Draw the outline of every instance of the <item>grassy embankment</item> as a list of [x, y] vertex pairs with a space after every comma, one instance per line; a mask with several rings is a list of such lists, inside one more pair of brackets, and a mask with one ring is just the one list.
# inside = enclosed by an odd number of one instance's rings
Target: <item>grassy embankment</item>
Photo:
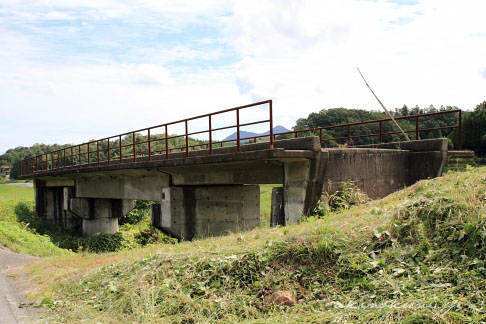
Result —
[[[484, 302], [486, 298], [486, 167], [452, 172], [440, 178], [423, 181], [383, 199], [329, 215], [323, 219], [306, 221], [299, 225], [273, 229], [265, 229], [173, 245], [162, 245], [102, 255], [88, 254], [47, 258], [33, 266], [34, 276], [53, 291], [54, 304], [48, 318], [49, 323], [337, 323], [480, 323], [486, 321]], [[262, 297], [276, 290], [292, 291], [299, 302], [293, 307], [265, 304]]]
[[0, 244], [20, 253], [38, 256], [44, 256], [69, 254], [70, 252], [54, 245], [48, 236], [38, 234], [33, 231], [26, 230], [26, 224], [19, 223], [16, 216], [15, 209], [18, 204], [32, 204], [33, 198], [33, 188], [29, 187], [5, 186], [0, 184]]

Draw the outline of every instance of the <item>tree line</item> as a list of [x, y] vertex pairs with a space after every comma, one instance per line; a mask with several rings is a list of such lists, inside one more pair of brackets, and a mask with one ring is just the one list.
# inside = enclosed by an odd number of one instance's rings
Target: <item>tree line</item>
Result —
[[[298, 119], [292, 130], [303, 130], [336, 125], [383, 119], [389, 119], [388, 115], [383, 112], [357, 109], [337, 108], [332, 108], [309, 114], [307, 118]], [[479, 155], [486, 150], [486, 100], [475, 107], [473, 111], [462, 111], [462, 149], [475, 150]], [[420, 131], [418, 139], [424, 139], [444, 137], [448, 139], [450, 149], [456, 149], [460, 148], [458, 129], [447, 127], [459, 125], [459, 113], [445, 113], [431, 116], [422, 116], [418, 118], [418, 128], [426, 131]], [[379, 142], [379, 123], [352, 125], [349, 130], [353, 145], [375, 144]], [[322, 130], [323, 146], [330, 147], [336, 147], [348, 143], [348, 127], [343, 127]], [[438, 109], [431, 105], [426, 108], [415, 107], [411, 109], [405, 105], [401, 108], [397, 108], [391, 112], [394, 117], [404, 117], [431, 113], [452, 111], [460, 108], [454, 106], [442, 106]], [[397, 122], [412, 140], [416, 139], [416, 118], [398, 119]], [[392, 121], [386, 121], [381, 124], [383, 134], [400, 132]], [[382, 135], [382, 141], [387, 142], [404, 140], [404, 136], [400, 134]], [[374, 136], [364, 137], [352, 137], [367, 134], [374, 134]], [[312, 131], [312, 135], [319, 135], [319, 131]], [[305, 131], [301, 134], [309, 135]]]

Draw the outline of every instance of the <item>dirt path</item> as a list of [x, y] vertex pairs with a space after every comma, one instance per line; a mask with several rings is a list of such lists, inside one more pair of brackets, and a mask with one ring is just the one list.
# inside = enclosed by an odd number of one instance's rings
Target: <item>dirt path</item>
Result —
[[30, 307], [21, 307], [24, 303], [29, 302], [25, 296], [26, 291], [29, 287], [26, 275], [15, 268], [26, 264], [37, 258], [18, 254], [0, 247], [0, 324], [11, 324], [30, 323], [38, 317], [37, 310]]

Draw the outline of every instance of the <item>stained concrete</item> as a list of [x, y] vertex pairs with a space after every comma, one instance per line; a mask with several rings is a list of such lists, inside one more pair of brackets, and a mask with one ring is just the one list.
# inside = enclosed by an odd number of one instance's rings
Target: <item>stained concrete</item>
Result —
[[152, 225], [178, 238], [188, 240], [211, 236], [216, 236], [255, 228], [260, 223], [260, 191], [258, 185], [236, 185], [232, 186], [175, 186], [166, 189], [160, 204], [152, 207]]

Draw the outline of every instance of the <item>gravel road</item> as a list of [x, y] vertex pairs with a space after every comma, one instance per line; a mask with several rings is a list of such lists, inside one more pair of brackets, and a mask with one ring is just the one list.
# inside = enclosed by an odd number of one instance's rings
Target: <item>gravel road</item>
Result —
[[37, 310], [30, 307], [21, 307], [25, 302], [29, 302], [25, 296], [26, 291], [29, 287], [26, 275], [15, 268], [26, 264], [36, 259], [35, 257], [17, 254], [0, 247], [0, 320], [0, 324], [11, 324], [30, 323], [37, 318]]

